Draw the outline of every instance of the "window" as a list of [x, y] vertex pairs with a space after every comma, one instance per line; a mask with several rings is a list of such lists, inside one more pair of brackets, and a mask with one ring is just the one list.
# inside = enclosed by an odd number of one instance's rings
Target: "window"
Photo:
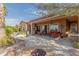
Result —
[[44, 29], [44, 25], [41, 26], [41, 31], [45, 30]]
[[53, 31], [58, 31], [59, 29], [59, 25], [57, 24], [50, 24], [49, 29]]
[[77, 33], [77, 24], [76, 23], [72, 23], [71, 25], [71, 29], [70, 29], [72, 33]]

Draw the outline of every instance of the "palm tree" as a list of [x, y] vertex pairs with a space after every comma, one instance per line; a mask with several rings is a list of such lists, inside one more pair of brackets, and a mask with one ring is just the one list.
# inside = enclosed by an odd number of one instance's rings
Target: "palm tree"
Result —
[[5, 4], [4, 5], [3, 9], [4, 13], [3, 11], [4, 18], [7, 14], [7, 10]]
[[5, 29], [4, 28], [5, 24], [5, 20], [6, 12], [6, 8], [4, 4], [0, 4], [1, 6], [1, 8], [2, 12], [1, 10], [2, 14], [1, 12], [2, 17], [1, 15], [0, 27], [0, 39], [2, 39], [5, 35]]

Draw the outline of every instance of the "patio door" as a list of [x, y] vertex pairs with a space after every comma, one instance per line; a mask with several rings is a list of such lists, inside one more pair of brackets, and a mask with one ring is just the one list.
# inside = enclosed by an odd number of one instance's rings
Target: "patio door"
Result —
[[44, 29], [46, 34], [47, 34], [48, 30], [48, 26], [46, 24]]
[[75, 23], [71, 23], [70, 25], [70, 29], [71, 33], [77, 33], [77, 24]]
[[35, 34], [38, 34], [40, 31], [40, 26], [36, 26]]
[[48, 32], [48, 25], [42, 25], [41, 28], [41, 32], [47, 34]]

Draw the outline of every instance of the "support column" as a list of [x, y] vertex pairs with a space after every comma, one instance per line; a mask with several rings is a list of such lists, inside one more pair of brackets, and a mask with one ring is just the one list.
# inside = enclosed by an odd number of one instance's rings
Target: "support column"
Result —
[[78, 34], [79, 32], [79, 14], [78, 16]]
[[31, 36], [33, 32], [32, 22], [31, 25]]
[[66, 34], [67, 30], [66, 32], [67, 28], [67, 22], [65, 20], [65, 27], [64, 31]]
[[66, 33], [66, 21], [64, 21], [62, 25], [61, 31], [62, 33]]

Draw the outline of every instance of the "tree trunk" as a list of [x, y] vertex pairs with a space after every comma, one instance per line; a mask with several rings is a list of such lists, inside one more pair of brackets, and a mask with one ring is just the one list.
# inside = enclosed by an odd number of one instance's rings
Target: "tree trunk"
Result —
[[[2, 39], [5, 35], [5, 31], [4, 26], [5, 26], [3, 21], [0, 21], [0, 39]], [[3, 19], [2, 19], [0, 20], [5, 20]]]
[[2, 39], [5, 35], [5, 28], [4, 30], [5, 23], [5, 19], [6, 9], [4, 5], [5, 4], [0, 3], [0, 39]]

